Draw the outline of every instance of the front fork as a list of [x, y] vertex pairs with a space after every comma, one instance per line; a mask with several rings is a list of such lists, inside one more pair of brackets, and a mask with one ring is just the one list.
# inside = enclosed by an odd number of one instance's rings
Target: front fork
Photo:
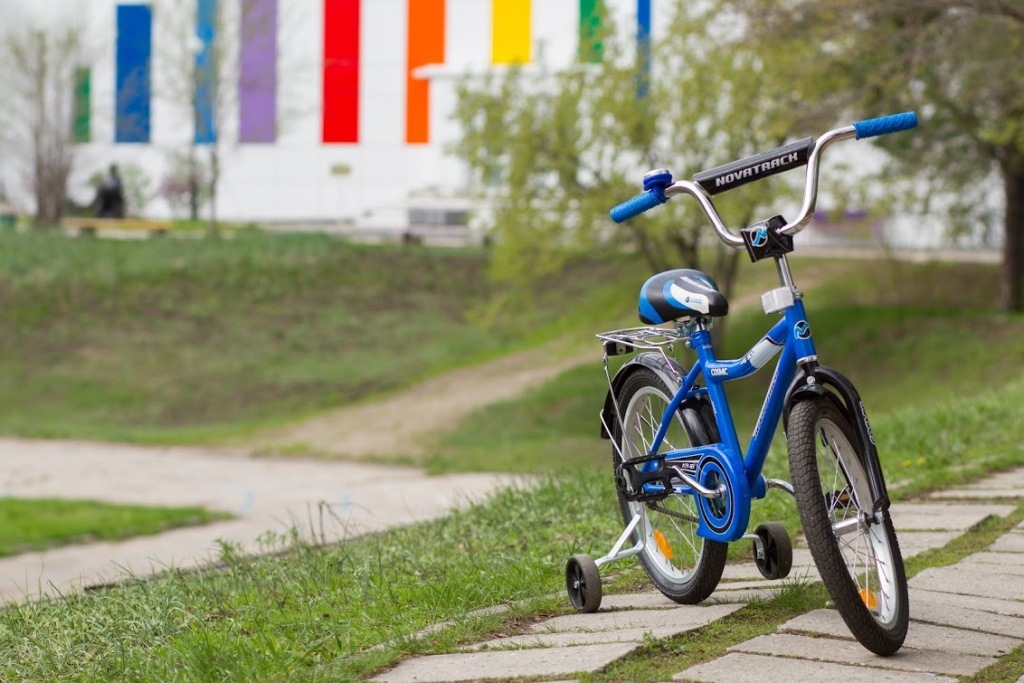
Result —
[[811, 396], [828, 396], [836, 401], [837, 406], [855, 428], [871, 493], [873, 518], [878, 518], [878, 513], [889, 509], [890, 503], [874, 438], [863, 402], [852, 382], [835, 369], [820, 365], [810, 365], [802, 370], [801, 374], [795, 379], [789, 391], [784, 414], [787, 418], [793, 403]]

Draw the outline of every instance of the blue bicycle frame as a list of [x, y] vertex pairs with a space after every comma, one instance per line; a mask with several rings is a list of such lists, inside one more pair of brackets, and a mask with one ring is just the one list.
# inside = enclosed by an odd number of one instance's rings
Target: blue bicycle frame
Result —
[[[675, 494], [693, 495], [701, 513], [696, 533], [709, 540], [731, 542], [743, 537], [749, 520], [751, 499], [764, 497], [769, 483], [760, 475], [798, 367], [818, 361], [803, 303], [795, 289], [784, 252], [776, 256], [781, 288], [788, 296], [765, 310], [782, 313], [782, 319], [741, 359], [718, 361], [714, 355], [705, 317], [690, 324], [689, 343], [698, 357], [662, 416], [659, 429], [647, 455], [658, 457], [641, 465], [641, 472], [657, 470], [662, 459], [666, 468], [678, 463], [678, 471], [696, 472], [696, 478], [682, 475], [683, 484], [673, 484]], [[626, 221], [666, 202], [675, 195], [687, 194], [697, 201], [716, 233], [726, 245], [735, 248], [748, 248], [743, 237], [729, 229], [711, 201], [711, 194], [806, 164], [803, 201], [798, 218], [774, 229], [776, 235], [792, 237], [806, 226], [813, 217], [817, 195], [820, 159], [825, 150], [836, 141], [872, 137], [914, 128], [918, 121], [913, 111], [858, 122], [826, 133], [813, 141], [803, 141], [695, 175], [693, 181], [673, 181], [670, 172], [661, 168], [645, 175], [643, 193], [611, 209], [611, 218], [616, 222]], [[747, 377], [761, 368], [781, 349], [781, 355], [744, 458], [723, 386], [725, 382]], [[669, 426], [684, 402], [706, 395], [711, 399], [721, 442], [658, 454]], [[876, 511], [888, 506], [888, 499], [865, 413], [854, 388], [840, 374], [826, 370], [821, 377], [835, 388], [858, 431]], [[644, 492], [656, 495], [664, 490], [664, 483], [644, 483]], [[696, 388], [696, 379], [703, 376], [705, 388]], [[807, 385], [817, 380], [808, 373]]]
[[[667, 466], [678, 460], [697, 460], [701, 486], [713, 489], [726, 480], [730, 483], [727, 500], [711, 500], [700, 495], [689, 486], [676, 485], [676, 493], [694, 495], [701, 511], [697, 533], [710, 540], [730, 542], [742, 537], [748, 525], [751, 499], [765, 497], [767, 486], [761, 472], [784, 407], [786, 395], [799, 364], [814, 361], [817, 357], [803, 303], [798, 298], [770, 331], [741, 358], [733, 360], [717, 360], [712, 349], [710, 333], [703, 327], [694, 331], [690, 338], [690, 346], [696, 351], [697, 359], [662, 416], [659, 429], [648, 453], [652, 456], [658, 452], [669, 426], [683, 402], [706, 393], [712, 402], [721, 442], [697, 447], [674, 450], [662, 454]], [[747, 377], [758, 371], [781, 350], [781, 354], [763, 404], [744, 458], [723, 385], [727, 382]], [[707, 387], [697, 389], [696, 380], [702, 374]]]

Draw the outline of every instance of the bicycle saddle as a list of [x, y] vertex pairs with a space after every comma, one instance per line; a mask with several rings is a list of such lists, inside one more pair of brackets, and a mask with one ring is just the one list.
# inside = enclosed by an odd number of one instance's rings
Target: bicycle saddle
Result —
[[644, 324], [660, 324], [695, 315], [717, 317], [725, 316], [728, 312], [728, 302], [725, 296], [719, 291], [715, 282], [707, 275], [695, 269], [676, 269], [657, 274], [647, 280], [641, 290], [639, 301], [639, 317]]

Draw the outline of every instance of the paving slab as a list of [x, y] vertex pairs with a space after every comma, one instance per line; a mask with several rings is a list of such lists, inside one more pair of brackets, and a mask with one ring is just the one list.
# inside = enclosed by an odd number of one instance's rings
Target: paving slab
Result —
[[742, 608], [740, 604], [721, 604], [717, 605], [694, 605], [680, 606], [667, 610], [601, 611], [591, 614], [574, 614], [555, 617], [534, 625], [530, 630], [535, 633], [578, 632], [596, 632], [638, 628], [650, 630], [666, 627], [696, 628], [726, 616]]
[[961, 531], [910, 531], [897, 528], [897, 539], [902, 556], [906, 559], [935, 548], [940, 548], [961, 535]]
[[[1004, 655], [1021, 644], [1018, 639], [943, 626], [939, 626], [912, 621], [910, 625], [905, 643], [906, 647], [922, 650], [932, 650], [969, 655], [996, 656]], [[780, 626], [778, 630], [784, 633], [814, 633], [848, 639], [854, 638], [836, 610], [819, 609], [797, 617]]]
[[674, 676], [672, 680], [685, 681], [698, 681], [708, 683], [763, 683], [767, 681], [785, 681], [789, 683], [818, 683], [829, 680], [842, 681], [846, 683], [916, 683], [955, 683], [956, 678], [926, 673], [888, 670], [868, 667], [809, 661], [784, 657], [772, 657], [735, 652], [713, 661], [698, 665]]
[[1014, 499], [1024, 497], [1024, 489], [1009, 489], [977, 488], [971, 489], [965, 488], [963, 489], [952, 489], [936, 492], [928, 496], [932, 499], [964, 500], [999, 499]]
[[1017, 469], [989, 476], [960, 488], [967, 490], [1001, 489], [1012, 490], [1017, 490], [1020, 494], [1024, 495], [1024, 471]]
[[996, 662], [996, 658], [917, 649], [903, 647], [895, 656], [881, 657], [867, 650], [857, 642], [786, 634], [773, 634], [758, 637], [730, 648], [730, 651], [779, 656], [897, 670], [924, 672], [962, 676], [971, 675]]
[[994, 614], [986, 611], [965, 607], [953, 609], [936, 601], [923, 601], [917, 602], [910, 600], [910, 615], [912, 620], [979, 631], [1024, 639], [1024, 618]]
[[1002, 536], [998, 539], [990, 546], [990, 550], [994, 552], [1015, 553], [1024, 553], [1024, 533], [1013, 531]]
[[703, 604], [707, 605], [714, 604], [729, 604], [733, 603], [746, 604], [753, 600], [766, 600], [771, 599], [775, 594], [778, 588], [763, 588], [761, 589], [749, 589], [728, 591], [716, 590]]
[[975, 568], [980, 571], [997, 571], [1013, 575], [1024, 576], [1024, 556], [1018, 553], [978, 553], [966, 557], [956, 564], [966, 568]]
[[991, 515], [1005, 517], [1016, 508], [1012, 505], [940, 503], [898, 503], [891, 506], [890, 511], [897, 533], [904, 531], [967, 531]]
[[640, 647], [640, 643], [617, 643], [574, 647], [464, 653], [418, 657], [403, 661], [398, 666], [371, 679], [380, 683], [444, 683], [525, 677], [561, 676], [581, 672], [595, 672]]
[[640, 643], [649, 638], [658, 639], [668, 638], [700, 627], [700, 625], [682, 625], [650, 628], [636, 628], [591, 632], [574, 632], [536, 633], [498, 638], [473, 645], [462, 649], [470, 651], [551, 647], [562, 647], [608, 643], [624, 643], [629, 642]]
[[666, 609], [679, 607], [679, 603], [674, 602], [659, 592], [652, 592], [608, 595], [603, 596], [600, 611], [615, 609]]
[[1024, 576], [1019, 576], [1000, 571], [994, 564], [991, 571], [980, 565], [969, 566], [951, 565], [952, 566], [926, 569], [909, 581], [908, 586], [942, 592], [1014, 600], [1024, 596]]
[[1012, 599], [1001, 599], [977, 596], [955, 594], [921, 589], [910, 585], [909, 592], [909, 600], [912, 614], [917, 604], [929, 603], [952, 610], [959, 609], [973, 609], [1001, 615], [1024, 617], [1024, 602]]
[[723, 572], [722, 579], [724, 581], [753, 580], [764, 579], [753, 560], [743, 562], [735, 562], [727, 564]]

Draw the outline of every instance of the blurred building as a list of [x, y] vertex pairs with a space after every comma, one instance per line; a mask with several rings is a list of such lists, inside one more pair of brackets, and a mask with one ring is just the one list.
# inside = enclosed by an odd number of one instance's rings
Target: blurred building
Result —
[[[180, 189], [183, 161], [192, 147], [202, 161], [207, 147], [216, 143], [221, 156], [220, 217], [237, 221], [347, 221], [370, 226], [402, 224], [411, 220], [439, 224], [465, 220], [467, 174], [462, 164], [444, 151], [459, 133], [451, 119], [459, 78], [541, 60], [555, 69], [601, 55], [587, 46], [604, 11], [625, 32], [649, 36], [652, 30], [652, 0], [171, 0], [146, 3], [111, 0], [0, 0], [0, 26], [7, 29], [39, 23], [74, 22], [88, 38], [90, 53], [76, 71], [75, 135], [80, 145], [71, 194], [81, 201], [89, 201], [88, 178], [113, 162], [142, 170], [154, 194], [146, 213], [163, 217], [183, 210], [163, 196]], [[23, 206], [28, 193], [22, 178], [7, 159], [0, 167], [0, 179]], [[218, 45], [231, 63], [231, 82], [214, 74], [213, 56]], [[182, 34], [181, 16], [189, 23]]]

